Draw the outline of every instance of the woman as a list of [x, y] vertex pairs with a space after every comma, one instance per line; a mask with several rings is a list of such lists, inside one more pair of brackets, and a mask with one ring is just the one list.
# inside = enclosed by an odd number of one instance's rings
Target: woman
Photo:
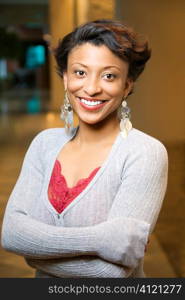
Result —
[[[33, 140], [26, 154], [20, 175], [9, 199], [5, 214], [2, 231], [2, 244], [5, 249], [24, 256], [29, 265], [36, 269], [36, 277], [144, 277], [143, 266], [143, 259], [149, 235], [153, 231], [164, 197], [167, 184], [168, 162], [167, 151], [161, 142], [139, 130], [132, 127], [126, 99], [132, 92], [135, 81], [143, 70], [147, 61], [150, 57], [150, 51], [146, 41], [140, 41], [138, 36], [132, 29], [117, 22], [109, 20], [99, 20], [82, 25], [61, 40], [55, 52], [59, 74], [63, 79], [66, 93], [62, 110], [62, 117], [66, 123], [66, 130], [62, 128], [53, 128], [42, 131]], [[75, 129], [72, 125], [72, 115], [73, 109], [79, 118], [79, 126]]]

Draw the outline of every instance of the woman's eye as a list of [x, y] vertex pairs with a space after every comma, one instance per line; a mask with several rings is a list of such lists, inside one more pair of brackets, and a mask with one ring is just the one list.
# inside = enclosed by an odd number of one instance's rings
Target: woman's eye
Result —
[[116, 76], [116, 75], [110, 73], [106, 73], [108, 74], [102, 75], [108, 80], [112, 80], [117, 77]]
[[85, 72], [81, 70], [76, 70], [74, 73], [78, 75], [79, 77], [83, 77], [85, 73]]

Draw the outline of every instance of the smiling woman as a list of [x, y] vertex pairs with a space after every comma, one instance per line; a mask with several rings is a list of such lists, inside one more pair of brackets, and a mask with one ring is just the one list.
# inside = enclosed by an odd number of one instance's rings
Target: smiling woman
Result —
[[[129, 110], [126, 99], [132, 92], [135, 81], [144, 69], [145, 64], [150, 57], [150, 52], [147, 41], [140, 40], [139, 36], [131, 28], [113, 20], [98, 20], [80, 26], [63, 38], [54, 51], [59, 74], [63, 79], [66, 92], [61, 114], [66, 124], [65, 128], [53, 128], [42, 131], [33, 140], [26, 154], [20, 175], [9, 199], [4, 218], [2, 230], [2, 244], [5, 249], [24, 256], [28, 264], [36, 269], [36, 277], [144, 277], [143, 266], [143, 260], [150, 234], [154, 229], [166, 191], [168, 172], [168, 155], [165, 147], [160, 141], [133, 127], [131, 123]], [[79, 121], [79, 126], [73, 129], [73, 110], [77, 114]]]

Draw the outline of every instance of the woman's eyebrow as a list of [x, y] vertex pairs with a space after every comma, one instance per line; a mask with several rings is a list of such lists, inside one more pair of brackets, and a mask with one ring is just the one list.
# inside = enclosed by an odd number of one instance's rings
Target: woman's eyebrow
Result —
[[102, 69], [116, 68], [119, 70], [121, 70], [120, 67], [119, 67], [115, 65], [109, 65], [111, 66], [107, 66]]
[[81, 63], [75, 62], [70, 65], [76, 65], [77, 64], [87, 68], [89, 67]]
[[[118, 66], [114, 65], [108, 65], [110, 66], [106, 66], [102, 68], [103, 70], [112, 68], [116, 68], [120, 71], [121, 70]], [[86, 68], [88, 68], [88, 66], [84, 64], [76, 62], [71, 65], [77, 64], [82, 66]]]

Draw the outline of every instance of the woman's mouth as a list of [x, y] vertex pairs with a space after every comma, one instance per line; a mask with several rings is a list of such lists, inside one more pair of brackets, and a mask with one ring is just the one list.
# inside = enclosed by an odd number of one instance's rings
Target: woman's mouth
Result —
[[78, 97], [79, 102], [81, 106], [87, 110], [93, 111], [91, 110], [97, 110], [101, 108], [106, 104], [108, 100], [100, 100], [98, 99], [94, 100], [95, 99], [90, 100], [86, 98], [82, 98]]

